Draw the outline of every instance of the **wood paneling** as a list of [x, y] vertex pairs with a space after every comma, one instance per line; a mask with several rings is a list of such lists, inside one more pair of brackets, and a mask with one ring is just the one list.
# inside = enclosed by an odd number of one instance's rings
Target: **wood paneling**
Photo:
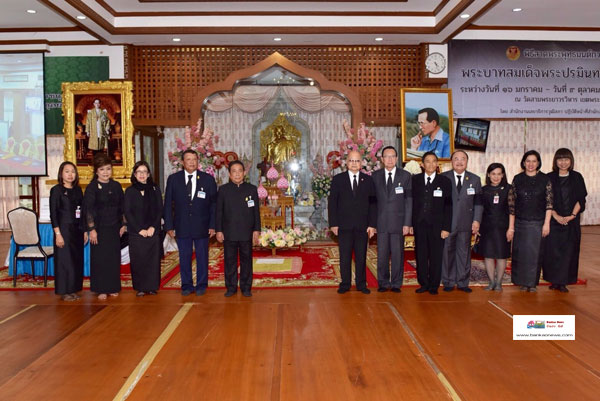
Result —
[[191, 109], [195, 94], [208, 85], [225, 80], [231, 73], [258, 63], [277, 51], [290, 60], [306, 68], [319, 71], [329, 80], [341, 83], [356, 91], [362, 104], [364, 121], [387, 125], [400, 124], [400, 88], [430, 86], [422, 83], [422, 48], [417, 45], [398, 46], [272, 47], [141, 47], [131, 46], [127, 48], [127, 78], [134, 82], [135, 125], [190, 125], [194, 114]]

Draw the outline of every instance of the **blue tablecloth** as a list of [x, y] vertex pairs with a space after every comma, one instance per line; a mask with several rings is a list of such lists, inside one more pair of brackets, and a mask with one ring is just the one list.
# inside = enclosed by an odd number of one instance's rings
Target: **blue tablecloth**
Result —
[[[54, 232], [50, 223], [39, 223], [40, 241], [42, 246], [52, 246], [54, 239]], [[84, 248], [84, 276], [89, 276], [90, 272], [90, 246], [88, 241]], [[25, 273], [31, 274], [31, 264], [30, 260], [19, 260], [17, 263], [17, 274], [19, 275]], [[13, 275], [13, 258], [16, 251], [16, 246], [11, 236], [9, 264], [9, 275]], [[42, 259], [34, 261], [35, 276], [43, 276], [44, 263]], [[50, 257], [48, 260], [48, 276], [54, 276], [54, 257]]]

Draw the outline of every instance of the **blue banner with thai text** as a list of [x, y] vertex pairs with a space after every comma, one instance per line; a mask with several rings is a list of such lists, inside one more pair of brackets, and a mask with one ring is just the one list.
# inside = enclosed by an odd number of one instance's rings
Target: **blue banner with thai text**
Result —
[[470, 41], [454, 40], [449, 43], [449, 57], [448, 86], [452, 88], [454, 113], [455, 117], [484, 118], [600, 118], [600, 43], [590, 42], [495, 41]]

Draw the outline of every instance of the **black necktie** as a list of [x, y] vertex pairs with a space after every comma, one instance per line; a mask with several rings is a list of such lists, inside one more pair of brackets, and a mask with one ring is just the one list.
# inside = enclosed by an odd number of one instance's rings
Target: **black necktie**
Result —
[[186, 185], [187, 193], [191, 200], [192, 198], [192, 179], [193, 175], [189, 174], [191, 175], [188, 175], [188, 180]]
[[352, 190], [354, 195], [356, 195], [357, 189], [357, 180], [356, 175], [353, 175], [354, 179], [353, 177]]
[[427, 177], [427, 182], [426, 187], [429, 187], [431, 184], [431, 177]]
[[461, 179], [461, 175], [458, 175], [456, 176], [458, 181], [456, 187], [458, 192], [460, 192], [462, 187]]
[[387, 187], [388, 194], [389, 193], [391, 193], [393, 186], [392, 173], [390, 172], [388, 172]]

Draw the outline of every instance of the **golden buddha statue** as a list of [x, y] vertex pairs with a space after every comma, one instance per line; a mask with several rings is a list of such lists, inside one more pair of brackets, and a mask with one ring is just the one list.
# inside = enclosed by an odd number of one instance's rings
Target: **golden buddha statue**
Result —
[[280, 114], [273, 123], [260, 132], [261, 148], [261, 159], [270, 161], [274, 164], [281, 164], [296, 157], [300, 149], [301, 137], [302, 133], [289, 123], [284, 114]]

